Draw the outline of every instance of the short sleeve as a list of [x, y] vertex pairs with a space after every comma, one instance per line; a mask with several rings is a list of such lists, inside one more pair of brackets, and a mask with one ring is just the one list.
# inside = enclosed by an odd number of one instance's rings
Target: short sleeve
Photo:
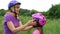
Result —
[[9, 16], [5, 16], [4, 18], [4, 22], [6, 22], [11, 21], [11, 17]]

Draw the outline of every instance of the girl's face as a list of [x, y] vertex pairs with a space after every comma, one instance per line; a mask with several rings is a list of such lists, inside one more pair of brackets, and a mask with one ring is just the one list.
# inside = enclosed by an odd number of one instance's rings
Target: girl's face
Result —
[[33, 25], [34, 26], [36, 26], [37, 23], [34, 18]]
[[[14, 13], [14, 11], [18, 14], [20, 9], [20, 5], [16, 5], [12, 7], [11, 8], [11, 9]], [[15, 8], [14, 9], [14, 7], [15, 7]]]

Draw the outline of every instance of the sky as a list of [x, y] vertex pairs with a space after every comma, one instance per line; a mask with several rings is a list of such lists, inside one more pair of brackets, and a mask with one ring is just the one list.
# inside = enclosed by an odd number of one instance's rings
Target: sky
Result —
[[[51, 8], [53, 3], [53, 5], [55, 5], [60, 3], [60, 0], [16, 0], [20, 2], [21, 2], [21, 8], [25, 9], [29, 9], [30, 10], [34, 9], [38, 11], [48, 11], [50, 7]], [[8, 5], [10, 1], [13, 1], [11, 0], [0, 0], [0, 9], [3, 9], [7, 10], [8, 9]]]

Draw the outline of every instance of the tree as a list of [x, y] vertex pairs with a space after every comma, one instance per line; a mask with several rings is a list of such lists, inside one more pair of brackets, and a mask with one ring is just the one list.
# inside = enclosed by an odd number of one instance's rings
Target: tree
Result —
[[60, 18], [60, 4], [56, 4], [58, 5], [52, 5], [52, 6], [48, 11], [48, 16], [50, 16], [52, 18]]

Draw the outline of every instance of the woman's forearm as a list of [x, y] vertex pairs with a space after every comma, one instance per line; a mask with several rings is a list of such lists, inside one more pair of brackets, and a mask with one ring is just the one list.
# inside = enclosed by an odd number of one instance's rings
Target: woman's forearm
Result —
[[[22, 25], [15, 28], [14, 25], [10, 20], [7, 24], [8, 27], [9, 27], [10, 30], [13, 32], [17, 32], [20, 31], [24, 29], [24, 30], [27, 30], [33, 27], [32, 26], [29, 27], [27, 27], [28, 26], [32, 24], [30, 21], [25, 24], [25, 25]], [[27, 28], [26, 27], [27, 27]], [[25, 28], [25, 29], [24, 29]]]
[[27, 28], [27, 24], [23, 25], [19, 27], [15, 28], [15, 32], [17, 32], [23, 30], [26, 26]]
[[[13, 26], [13, 25], [14, 24], [11, 23], [7, 24], [10, 30], [15, 33], [16, 32], [23, 30], [24, 28], [28, 26], [28, 24], [23, 25], [16, 28]], [[10, 24], [11, 24], [12, 24], [11, 26]]]
[[27, 30], [32, 29], [34, 27], [32, 26], [28, 26], [23, 29], [24, 31]]

